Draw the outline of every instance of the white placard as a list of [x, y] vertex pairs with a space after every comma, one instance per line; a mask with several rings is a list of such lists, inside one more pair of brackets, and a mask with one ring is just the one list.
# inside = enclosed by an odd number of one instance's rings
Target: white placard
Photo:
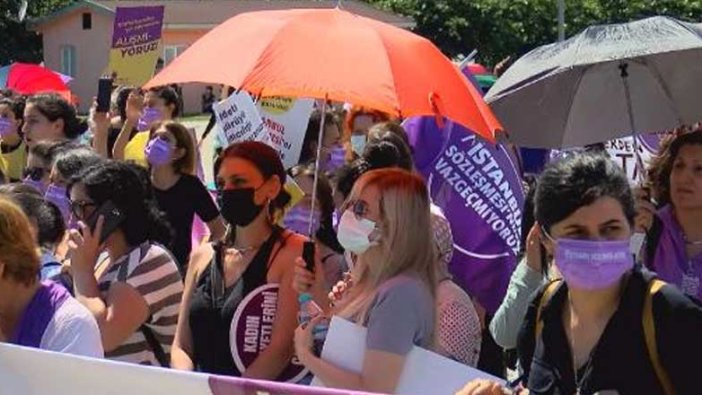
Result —
[[258, 110], [268, 133], [269, 144], [278, 151], [285, 168], [293, 167], [298, 163], [310, 116], [314, 106], [314, 100], [305, 98], [293, 98], [272, 97], [261, 99], [257, 105]]
[[[489, 374], [459, 363], [427, 350], [415, 346], [407, 356], [395, 393], [403, 395], [421, 395], [425, 394], [442, 395], [453, 395], [467, 383], [475, 379], [490, 379], [504, 384], [504, 380], [500, 379]], [[332, 318], [322, 354], [323, 359], [339, 367], [355, 372], [361, 372], [366, 346], [367, 329], [336, 316]], [[311, 385], [322, 387], [326, 386], [321, 380], [315, 378]]]
[[226, 99], [220, 102], [215, 103], [213, 107], [220, 133], [223, 139], [229, 145], [238, 142], [250, 140], [267, 142], [264, 126], [255, 104], [249, 94], [243, 91], [237, 93], [233, 93]]

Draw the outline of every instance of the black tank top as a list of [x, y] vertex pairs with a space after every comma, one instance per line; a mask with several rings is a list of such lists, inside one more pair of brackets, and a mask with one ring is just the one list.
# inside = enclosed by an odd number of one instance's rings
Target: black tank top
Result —
[[213, 246], [215, 253], [213, 260], [199, 278], [191, 300], [189, 322], [191, 330], [193, 346], [193, 363], [197, 371], [215, 374], [240, 376], [241, 372], [235, 366], [230, 349], [229, 333], [232, 319], [237, 307], [246, 295], [257, 288], [267, 283], [267, 275], [269, 267], [285, 244], [287, 237], [282, 240], [280, 247], [273, 253], [276, 242], [281, 239], [283, 228], [274, 227], [272, 234], [260, 248], [240, 278], [236, 283], [229, 287], [225, 287], [222, 261], [224, 249], [223, 243], [217, 243]]

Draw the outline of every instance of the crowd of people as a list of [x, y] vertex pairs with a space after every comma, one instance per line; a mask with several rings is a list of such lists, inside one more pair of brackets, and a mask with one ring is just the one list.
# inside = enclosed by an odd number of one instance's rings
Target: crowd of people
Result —
[[[451, 222], [431, 199], [425, 179], [414, 169], [413, 148], [402, 126], [388, 114], [357, 107], [312, 113], [305, 135], [298, 165], [286, 170], [277, 151], [262, 142], [242, 141], [222, 148], [214, 162], [215, 192], [205, 187], [198, 133], [178, 122], [178, 92], [167, 86], [144, 91], [133, 87], [117, 87], [108, 114], [93, 109], [85, 121], [63, 97], [49, 92], [26, 97], [5, 89], [0, 97], [0, 341], [54, 351], [137, 364], [276, 381], [294, 357], [329, 387], [393, 394], [410, 350], [417, 345], [468, 366], [481, 368], [515, 349], [517, 378], [508, 385], [484, 379], [467, 383], [462, 394], [502, 394], [508, 391], [541, 394], [591, 394], [612, 388], [622, 394], [695, 394], [698, 387], [693, 356], [702, 351], [702, 304], [702, 128], [670, 135], [648, 170], [648, 181], [633, 191], [621, 169], [601, 153], [583, 152], [552, 161], [529, 188], [524, 209], [522, 253], [498, 311], [488, 320], [480, 303], [453, 281], [450, 269], [454, 246]], [[242, 370], [231, 353], [230, 330], [236, 309], [253, 291], [267, 284], [279, 285], [270, 343]], [[333, 314], [368, 328], [363, 370], [354, 373], [321, 358], [315, 350], [316, 330]], [[310, 294], [325, 313], [299, 324], [300, 294]], [[306, 195], [293, 206], [286, 184], [292, 178]], [[630, 240], [635, 233], [647, 234], [644, 247], [632, 253]], [[313, 265], [302, 257], [307, 242], [316, 245]], [[504, 364], [491, 374], [508, 377]], [[316, 140], [322, 121], [326, 126], [323, 140]], [[496, 342], [499, 355], [490, 355]]]

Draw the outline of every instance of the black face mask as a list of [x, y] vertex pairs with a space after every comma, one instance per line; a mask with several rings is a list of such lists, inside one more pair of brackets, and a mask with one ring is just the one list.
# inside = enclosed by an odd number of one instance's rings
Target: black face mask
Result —
[[254, 198], [255, 188], [243, 188], [241, 189], [234, 189], [224, 190], [219, 192], [219, 200], [222, 217], [229, 223], [241, 227], [248, 226], [262, 211], [265, 205], [255, 205]]

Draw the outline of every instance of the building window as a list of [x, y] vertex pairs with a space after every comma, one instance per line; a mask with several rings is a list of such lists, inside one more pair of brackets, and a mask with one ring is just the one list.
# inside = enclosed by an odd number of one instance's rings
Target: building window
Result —
[[168, 65], [170, 63], [179, 55], [184, 52], [187, 46], [183, 45], [165, 45], [164, 48], [163, 58], [164, 60], [164, 65]]
[[65, 45], [60, 48], [61, 61], [60, 68], [61, 73], [72, 77], [76, 77], [76, 50], [74, 46], [70, 45]]
[[82, 16], [82, 26], [83, 30], [91, 30], [92, 28], [92, 17], [91, 13], [83, 13]]

